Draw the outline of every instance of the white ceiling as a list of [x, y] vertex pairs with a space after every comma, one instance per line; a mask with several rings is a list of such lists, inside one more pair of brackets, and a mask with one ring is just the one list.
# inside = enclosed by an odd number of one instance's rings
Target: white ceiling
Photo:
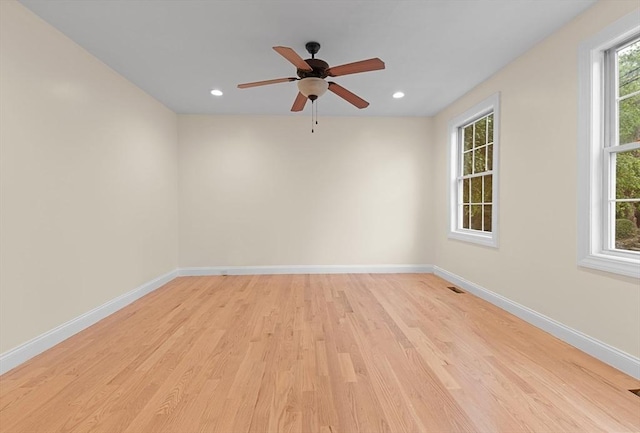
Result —
[[[596, 0], [438, 0], [416, 1], [384, 0], [298, 0], [292, 1], [242, 0], [20, 0], [23, 4], [132, 82], [178, 113], [225, 114], [288, 114], [298, 90], [294, 82], [240, 90], [235, 87], [239, 83], [294, 76], [296, 69], [270, 47], [278, 45], [290, 46], [306, 59], [305, 43], [314, 39], [323, 45], [317, 56], [333, 66], [377, 56], [387, 63], [385, 70], [338, 77], [333, 80], [372, 103], [367, 109], [359, 110], [329, 92], [319, 100], [319, 115], [431, 116], [442, 109], [593, 4]], [[215, 98], [209, 93], [212, 88], [220, 88], [225, 95]], [[397, 101], [390, 96], [398, 89], [407, 96]], [[308, 115], [309, 103], [304, 112], [296, 115]]]

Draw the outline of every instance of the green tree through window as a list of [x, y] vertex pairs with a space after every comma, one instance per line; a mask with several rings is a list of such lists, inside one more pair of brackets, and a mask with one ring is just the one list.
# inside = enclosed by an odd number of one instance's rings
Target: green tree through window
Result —
[[[615, 236], [615, 248], [625, 250], [640, 251], [640, 149], [636, 148], [631, 150], [615, 153], [615, 199], [628, 201], [616, 201], [615, 215], [616, 219]], [[635, 41], [617, 52], [618, 88], [618, 145], [624, 145], [640, 141], [640, 40]]]

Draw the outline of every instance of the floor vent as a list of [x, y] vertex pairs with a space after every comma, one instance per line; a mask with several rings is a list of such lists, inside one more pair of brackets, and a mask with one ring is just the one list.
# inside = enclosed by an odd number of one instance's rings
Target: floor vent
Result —
[[448, 286], [447, 288], [452, 291], [460, 294], [465, 293], [465, 292], [458, 288], [453, 286]]
[[632, 390], [628, 390], [637, 396], [640, 397], [640, 389], [630, 389]]

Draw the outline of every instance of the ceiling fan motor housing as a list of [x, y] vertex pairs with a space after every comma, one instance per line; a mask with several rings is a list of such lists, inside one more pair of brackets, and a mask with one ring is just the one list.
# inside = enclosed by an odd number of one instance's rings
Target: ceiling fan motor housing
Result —
[[323, 60], [311, 58], [312, 59], [305, 59], [305, 61], [312, 69], [311, 71], [305, 70], [297, 69], [297, 73], [298, 77], [302, 78], [311, 77], [322, 78], [326, 78], [327, 74], [326, 72], [329, 68], [329, 64]]

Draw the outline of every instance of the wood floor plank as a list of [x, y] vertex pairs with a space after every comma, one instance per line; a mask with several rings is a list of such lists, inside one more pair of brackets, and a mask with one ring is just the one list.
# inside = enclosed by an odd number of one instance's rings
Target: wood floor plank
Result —
[[627, 390], [640, 388], [640, 382], [612, 368], [469, 293], [457, 294], [447, 289], [449, 283], [431, 274], [350, 274], [341, 275], [292, 275], [181, 277], [0, 377], [0, 433], [70, 432], [175, 432], [252, 432], [348, 433], [362, 432], [640, 432], [640, 399]]

